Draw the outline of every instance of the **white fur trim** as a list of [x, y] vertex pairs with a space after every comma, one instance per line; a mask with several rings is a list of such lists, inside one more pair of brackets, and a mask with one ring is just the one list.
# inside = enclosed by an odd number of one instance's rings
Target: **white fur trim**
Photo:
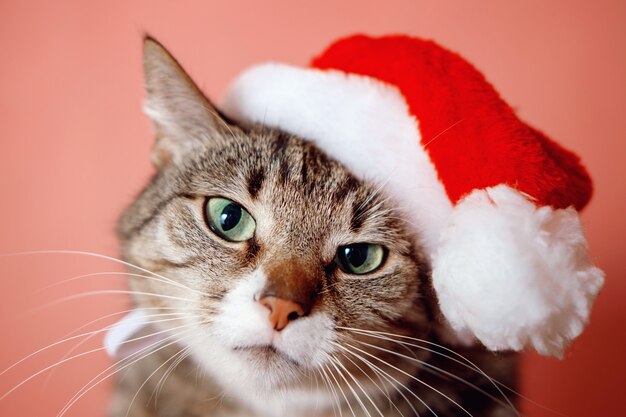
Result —
[[587, 244], [577, 212], [573, 208], [554, 210], [548, 206], [538, 208], [519, 192], [504, 185], [484, 190], [475, 190], [456, 206], [433, 261], [433, 280], [442, 311], [454, 329], [460, 332], [470, 331], [490, 350], [520, 350], [529, 345], [542, 354], [559, 356], [570, 341], [580, 334], [589, 317], [591, 305], [604, 281], [604, 273], [590, 262], [587, 250]]
[[420, 134], [416, 119], [410, 115], [407, 104], [397, 88], [368, 77], [334, 71], [298, 68], [280, 64], [265, 64], [248, 69], [233, 84], [223, 100], [222, 109], [233, 119], [272, 126], [313, 141], [333, 158], [347, 166], [358, 177], [378, 183], [396, 200], [408, 220], [418, 229], [417, 234], [428, 252], [433, 250], [451, 212], [452, 206], [428, 156], [421, 146]]

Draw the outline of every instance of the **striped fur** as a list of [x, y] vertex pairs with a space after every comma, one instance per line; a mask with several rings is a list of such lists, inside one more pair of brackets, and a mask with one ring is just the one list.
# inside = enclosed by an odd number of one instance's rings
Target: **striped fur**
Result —
[[[381, 415], [388, 416], [430, 415], [431, 410], [441, 416], [463, 415], [465, 410], [473, 416], [511, 416], [515, 414], [491, 381], [446, 348], [451, 348], [501, 382], [515, 389], [516, 356], [447, 344], [430, 281], [429, 267], [413, 237], [406, 232], [407, 225], [380, 185], [358, 180], [351, 172], [304, 139], [261, 126], [240, 127], [221, 117], [163, 48], [149, 39], [146, 45], [146, 69], [149, 112], [158, 131], [153, 158], [158, 169], [154, 177], [120, 219], [119, 234], [125, 259], [168, 279], [129, 278], [138, 307], [163, 308], [163, 312], [177, 311], [180, 319], [156, 324], [146, 331], [171, 330], [172, 342], [128, 367], [119, 381], [111, 412], [112, 417], [133, 416], [273, 416]], [[267, 328], [264, 310], [253, 298], [260, 288], [282, 279], [281, 284], [306, 294], [311, 305], [307, 315], [294, 321], [278, 334]], [[209, 230], [203, 214], [207, 197], [225, 197], [245, 207], [257, 222], [254, 238], [238, 243], [225, 241]], [[383, 244], [389, 253], [381, 268], [364, 276], [348, 275], [333, 262], [338, 246], [359, 242]], [[385, 372], [374, 372], [367, 362]]]

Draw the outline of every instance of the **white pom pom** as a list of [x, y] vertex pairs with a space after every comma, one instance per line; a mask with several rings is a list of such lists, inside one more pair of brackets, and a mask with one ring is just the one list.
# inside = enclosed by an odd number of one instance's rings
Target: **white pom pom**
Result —
[[538, 208], [519, 192], [505, 185], [474, 191], [456, 205], [433, 260], [433, 282], [443, 314], [455, 331], [462, 333], [469, 331], [490, 350], [519, 350], [532, 345], [540, 354], [560, 356], [569, 342], [579, 335], [588, 320], [592, 303], [604, 282], [604, 273], [592, 264], [588, 255], [587, 244], [577, 212], [573, 208], [555, 210], [549, 207]]

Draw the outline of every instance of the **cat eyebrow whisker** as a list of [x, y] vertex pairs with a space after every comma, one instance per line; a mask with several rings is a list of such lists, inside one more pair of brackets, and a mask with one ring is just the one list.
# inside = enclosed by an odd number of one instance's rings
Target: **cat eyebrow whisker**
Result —
[[373, 190], [368, 197], [360, 204], [358, 208], [359, 210], [363, 210], [366, 205], [373, 199], [380, 194], [386, 185], [393, 179], [393, 175], [395, 175], [396, 168], [389, 175], [386, 180], [383, 181], [378, 183], [377, 188]]
[[219, 124], [226, 128], [230, 134], [232, 138], [236, 138], [235, 134], [231, 127], [230, 126], [222, 117], [216, 110], [208, 106], [204, 105], [203, 108], [207, 111], [217, 120]]
[[[403, 398], [412, 410], [415, 416], [419, 416], [420, 415], [414, 407], [410, 400], [405, 396], [401, 389], [399, 389], [397, 385], [398, 385], [405, 390], [410, 392], [410, 389], [408, 387], [385, 371], [378, 366], [374, 364], [370, 361], [357, 353], [344, 346], [337, 344], [339, 348], [345, 351], [354, 356], [360, 360], [369, 367], [380, 377], [382, 376]], [[393, 404], [396, 409], [398, 408]]]
[[422, 147], [423, 150], [426, 150], [429, 145], [430, 145], [437, 139], [453, 128], [460, 123], [464, 121], [464, 118], [461, 118], [437, 134], [426, 142]]

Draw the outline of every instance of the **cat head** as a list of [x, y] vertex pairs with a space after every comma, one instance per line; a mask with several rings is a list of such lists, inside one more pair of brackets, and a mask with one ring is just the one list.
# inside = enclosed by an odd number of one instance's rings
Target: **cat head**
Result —
[[241, 126], [221, 115], [174, 59], [157, 41], [145, 40], [144, 61], [147, 95], [146, 111], [154, 123], [156, 139], [152, 155], [157, 174], [121, 217], [118, 230], [125, 259], [153, 274], [134, 269], [129, 281], [137, 304], [153, 315], [170, 315], [175, 319], [163, 320], [156, 327], [168, 329], [171, 339], [189, 350], [195, 360], [227, 389], [260, 393], [272, 390], [296, 388], [310, 383], [307, 375], [337, 366], [353, 367], [347, 348], [380, 356], [363, 342], [370, 330], [428, 338], [433, 325], [427, 268], [393, 204], [376, 184], [364, 182], [305, 139], [259, 125]]

